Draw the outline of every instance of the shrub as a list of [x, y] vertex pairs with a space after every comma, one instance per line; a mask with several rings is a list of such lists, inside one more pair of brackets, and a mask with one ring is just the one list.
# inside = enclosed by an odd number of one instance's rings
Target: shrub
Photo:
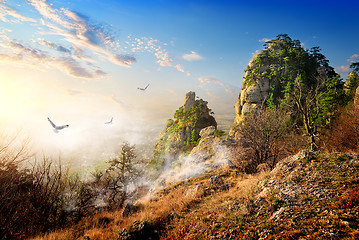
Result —
[[263, 109], [248, 115], [239, 127], [238, 133], [240, 134], [240, 143], [238, 159], [238, 166], [244, 171], [248, 173], [253, 173], [257, 171], [257, 166], [261, 164], [265, 163], [272, 169], [285, 152], [281, 144], [289, 131], [288, 119], [290, 118], [283, 112], [275, 109]]

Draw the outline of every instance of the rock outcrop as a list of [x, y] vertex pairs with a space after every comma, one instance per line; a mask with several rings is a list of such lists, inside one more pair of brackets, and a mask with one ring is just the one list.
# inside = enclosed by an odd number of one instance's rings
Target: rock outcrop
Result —
[[353, 101], [355, 105], [357, 102], [358, 104], [358, 95], [357, 95], [359, 91], [358, 89], [359, 83], [359, 76], [355, 71], [351, 71], [353, 72], [350, 72], [348, 77], [344, 85], [345, 92], [347, 96], [349, 101]]
[[[161, 189], [175, 182], [193, 177], [198, 176], [206, 172], [222, 166], [230, 167], [234, 167], [233, 161], [236, 159], [235, 152], [236, 145], [234, 140], [224, 136], [215, 136], [215, 126], [210, 126], [201, 130], [200, 135], [201, 137], [197, 146], [192, 149], [188, 155], [177, 160], [170, 170], [163, 173], [156, 181], [152, 190]], [[226, 186], [223, 186], [224, 189]]]
[[358, 108], [359, 108], [359, 87], [357, 87], [355, 92], [354, 101], [354, 106]]
[[169, 119], [165, 128], [161, 133], [158, 141], [155, 147], [153, 159], [149, 163], [158, 170], [160, 170], [167, 166], [171, 166], [173, 162], [177, 160], [180, 155], [188, 153], [198, 144], [200, 137], [200, 133], [202, 129], [211, 126], [214, 130], [218, 127], [215, 119], [211, 114], [211, 109], [208, 108], [207, 102], [201, 99], [196, 99], [196, 96], [194, 92], [188, 92], [185, 96], [184, 104], [174, 113], [174, 120]]
[[[245, 115], [262, 107], [266, 102], [269, 96], [270, 92], [272, 92], [271, 87], [276, 83], [270, 79], [267, 73], [270, 67], [271, 62], [268, 55], [279, 52], [283, 50], [284, 46], [282, 46], [284, 42], [283, 41], [279, 41], [274, 43], [269, 44], [268, 48], [264, 50], [259, 51], [250, 61], [247, 67], [243, 78], [243, 82], [238, 100], [236, 101], [235, 106], [236, 118], [235, 116], [234, 126], [236, 126], [243, 120]], [[234, 130], [232, 127], [230, 135]]]
[[268, 41], [265, 49], [258, 52], [250, 61], [246, 69], [239, 97], [235, 104], [235, 109], [236, 115], [234, 123], [230, 131], [230, 136], [235, 137], [238, 126], [248, 113], [253, 112], [261, 108], [278, 106], [284, 101], [290, 101], [290, 97], [293, 91], [294, 86], [298, 80], [305, 86], [309, 86], [315, 84], [317, 77], [333, 76], [334, 72], [333, 68], [328, 65], [325, 61], [325, 57], [318, 52], [310, 52], [302, 48], [299, 41], [295, 40], [291, 40], [288, 36], [280, 36], [279, 38]]

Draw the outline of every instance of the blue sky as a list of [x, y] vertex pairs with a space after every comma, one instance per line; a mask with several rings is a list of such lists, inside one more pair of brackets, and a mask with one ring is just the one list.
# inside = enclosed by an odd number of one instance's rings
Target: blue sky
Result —
[[[199, 97], [208, 101], [221, 128], [228, 129], [234, 118], [234, 104], [239, 93], [245, 68], [255, 53], [262, 49], [265, 41], [283, 33], [302, 42], [304, 48], [319, 46], [336, 71], [345, 79], [351, 62], [359, 61], [358, 1], [280, 1], [236, 1], [194, 0], [190, 1], [164, 0], [101, 0], [0, 0], [0, 105], [1, 109], [0, 122], [4, 129], [23, 129], [42, 147], [49, 145], [73, 148], [88, 144], [88, 139], [97, 139], [105, 141], [110, 133], [103, 130], [102, 123], [114, 116], [111, 134], [120, 135], [135, 143], [158, 137], [168, 118], [172, 118], [175, 110], [182, 105], [185, 93], [194, 90]], [[54, 135], [45, 119], [48, 115], [53, 121], [70, 123], [70, 128], [65, 133]], [[143, 87], [149, 83], [149, 87], [144, 93], [136, 88]]]

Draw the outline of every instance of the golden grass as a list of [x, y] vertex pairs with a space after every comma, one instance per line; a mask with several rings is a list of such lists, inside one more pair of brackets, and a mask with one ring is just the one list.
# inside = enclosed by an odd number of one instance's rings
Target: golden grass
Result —
[[[260, 173], [256, 175], [239, 175], [235, 170], [223, 169], [216, 169], [204, 175], [174, 184], [165, 189], [161, 190], [151, 199], [144, 199], [138, 202], [144, 206], [141, 212], [134, 213], [127, 217], [122, 217], [121, 211], [104, 212], [96, 214], [95, 216], [85, 218], [78, 224], [62, 231], [56, 231], [33, 239], [38, 240], [83, 239], [87, 236], [92, 240], [99, 240], [116, 239], [123, 228], [128, 228], [133, 222], [137, 220], [141, 221], [145, 220], [153, 224], [162, 223], [166, 223], [166, 235], [161, 238], [166, 239], [189, 239], [193, 236], [209, 236], [199, 233], [210, 227], [214, 232], [221, 231], [220, 227], [216, 225], [217, 221], [228, 219], [227, 212], [230, 205], [235, 201], [242, 197], [247, 197], [254, 193], [256, 185], [268, 175], [268, 173]], [[230, 190], [221, 192], [211, 189], [207, 182], [210, 177], [219, 174], [223, 177], [224, 183], [230, 184]], [[99, 226], [99, 220], [105, 218], [110, 220], [106, 226]]]

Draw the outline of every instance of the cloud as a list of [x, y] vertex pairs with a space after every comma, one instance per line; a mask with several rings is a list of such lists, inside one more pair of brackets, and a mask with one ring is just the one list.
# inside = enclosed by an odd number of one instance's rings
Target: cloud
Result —
[[339, 67], [340, 71], [343, 72], [349, 72], [350, 68], [349, 65], [343, 65]]
[[357, 61], [359, 61], [355, 59], [358, 58], [359, 58], [359, 54], [354, 54], [348, 59], [347, 60], [348, 62], [353, 63]]
[[94, 70], [90, 71], [87, 69], [81, 66], [78, 62], [71, 58], [52, 58], [51, 63], [58, 67], [60, 70], [64, 70], [70, 75], [74, 77], [81, 78], [86, 78], [88, 79], [104, 77], [105, 73], [99, 70]]
[[258, 41], [260, 42], [265, 42], [263, 43], [270, 41], [272, 39], [267, 38], [263, 38]]
[[20, 62], [22, 60], [22, 56], [20, 55], [14, 55], [0, 54], [0, 60], [8, 62]]
[[47, 41], [43, 39], [39, 39], [39, 43], [42, 45], [44, 45], [52, 49], [54, 49], [60, 52], [65, 53], [70, 53], [72, 52], [68, 49], [64, 47], [51, 42]]
[[112, 62], [118, 65], [126, 67], [130, 67], [135, 61], [136, 63], [136, 58], [130, 55], [114, 54], [108, 59]]
[[157, 61], [158, 64], [163, 67], [170, 66], [172, 66], [173, 60], [174, 59], [170, 58], [168, 52], [163, 50], [162, 50], [155, 52], [155, 55], [158, 60]]
[[19, 42], [11, 41], [10, 42], [8, 45], [9, 49], [13, 50], [15, 52], [19, 55], [28, 57], [29, 59], [34, 60], [41, 62], [43, 62], [47, 57], [46, 53], [39, 49], [34, 48], [30, 48], [26, 47], [20, 43]]
[[[66, 57], [56, 57], [51, 55], [47, 52], [33, 47], [23, 45], [22, 43], [11, 40], [6, 44], [2, 43], [0, 46], [5, 50], [6, 50], [10, 53], [0, 53], [0, 60], [8, 62], [20, 62], [24, 64], [29, 64], [38, 67], [39, 64], [50, 66], [54, 66], [59, 69], [66, 72], [69, 75], [78, 78], [86, 78], [90, 79], [95, 78], [100, 78], [106, 75], [106, 73], [94, 66], [90, 66], [93, 68], [86, 67], [88, 68], [83, 67], [80, 63], [70, 56]], [[51, 44], [50, 42], [43, 42], [43, 44], [48, 44], [53, 47], [60, 47], [55, 44]]]
[[185, 72], [182, 65], [181, 64], [177, 64], [176, 66], [175, 64], [175, 67], [178, 71], [183, 72]]
[[73, 45], [77, 49], [86, 49], [117, 65], [129, 67], [136, 61], [135, 57], [129, 54], [120, 53], [116, 50], [116, 46], [120, 45], [115, 41], [113, 36], [109, 27], [104, 24], [96, 24], [90, 21], [90, 18], [77, 12], [66, 9], [55, 9], [44, 0], [29, 0], [29, 2], [44, 18], [42, 24], [51, 30], [41, 34], [50, 34], [63, 36], [65, 41]]
[[335, 69], [338, 73], [342, 75], [346, 75], [349, 74], [350, 70], [350, 64], [358, 61], [357, 58], [359, 58], [359, 54], [353, 54], [348, 60], [347, 58], [347, 62], [351, 63], [347, 65], [342, 65], [338, 67], [335, 68]]
[[71, 96], [74, 96], [83, 94], [83, 92], [81, 91], [71, 89], [67, 88], [65, 89], [64, 89], [67, 94]]
[[[31, 18], [27, 17], [26, 17], [22, 15], [16, 10], [12, 7], [6, 4], [7, 3], [1, 3], [0, 1], [0, 20], [4, 22], [10, 22], [14, 23], [25, 22], [35, 22], [37, 21]], [[11, 18], [7, 17], [10, 16]]]
[[156, 63], [160, 65], [162, 67], [172, 67], [176, 69], [177, 71], [182, 72], [186, 74], [186, 76], [190, 76], [191, 74], [190, 73], [185, 71], [183, 65], [179, 64], [174, 64], [174, 60], [170, 56], [168, 52], [165, 47], [167, 44], [159, 42], [159, 41], [154, 39], [145, 37], [139, 38], [133, 38], [130, 36], [128, 36], [129, 40], [130, 41], [126, 43], [131, 47], [131, 51], [134, 52], [146, 52], [153, 53], [156, 59], [157, 59]]
[[185, 60], [188, 61], [196, 61], [201, 60], [204, 58], [197, 53], [198, 52], [193, 51], [192, 50], [190, 54], [185, 54], [181, 57]]
[[[139, 38], [135, 38], [129, 37], [129, 41], [122, 43], [115, 39], [114, 31], [110, 25], [95, 22], [89, 17], [78, 12], [63, 8], [58, 7], [47, 0], [27, 0], [26, 2], [31, 9], [40, 15], [38, 21], [23, 16], [15, 10], [4, 3], [7, 1], [0, 1], [0, 20], [6, 21], [24, 21], [35, 22], [30, 27], [37, 27], [37, 34], [41, 35], [37, 43], [41, 46], [16, 49], [22, 54], [14, 53], [2, 53], [0, 48], [0, 54], [3, 54], [2, 59], [5, 59], [5, 54], [8, 60], [21, 58], [23, 63], [29, 63], [30, 59], [35, 66], [35, 61], [40, 61], [42, 64], [44, 59], [62, 69], [68, 74], [77, 77], [84, 77], [89, 78], [103, 76], [105, 73], [83, 65], [89, 63], [94, 64], [99, 61], [106, 61], [120, 66], [129, 68], [138, 61], [133, 53], [140, 52], [145, 52], [152, 53], [156, 59], [155, 62], [161, 67], [170, 67], [189, 76], [191, 75], [182, 65], [175, 63], [166, 48], [168, 45], [152, 38], [143, 37]], [[193, 51], [187, 57], [188, 61], [199, 60], [203, 58]], [[49, 36], [57, 36], [57, 41], [50, 40]], [[59, 54], [65, 54], [62, 58], [58, 58]], [[1, 45], [1, 38], [7, 37], [0, 35], [0, 43]], [[6, 33], [0, 30], [4, 34]]]
[[75, 46], [72, 47], [74, 51], [73, 54], [73, 56], [74, 58], [88, 62], [95, 62], [95, 60], [89, 56], [85, 54], [85, 50], [79, 47]]
[[221, 86], [224, 86], [224, 83], [220, 81], [213, 77], [199, 77], [198, 80], [201, 84], [200, 87], [203, 87], [208, 84], [217, 84]]
[[168, 89], [168, 92], [174, 95], [178, 95], [177, 94], [174, 90], [170, 89]]
[[220, 86], [224, 88], [225, 92], [232, 96], [235, 96], [234, 91], [229, 87], [219, 80], [214, 77], [199, 77], [198, 80], [201, 83], [200, 86], [202, 89], [205, 85], [210, 84], [215, 84]]

